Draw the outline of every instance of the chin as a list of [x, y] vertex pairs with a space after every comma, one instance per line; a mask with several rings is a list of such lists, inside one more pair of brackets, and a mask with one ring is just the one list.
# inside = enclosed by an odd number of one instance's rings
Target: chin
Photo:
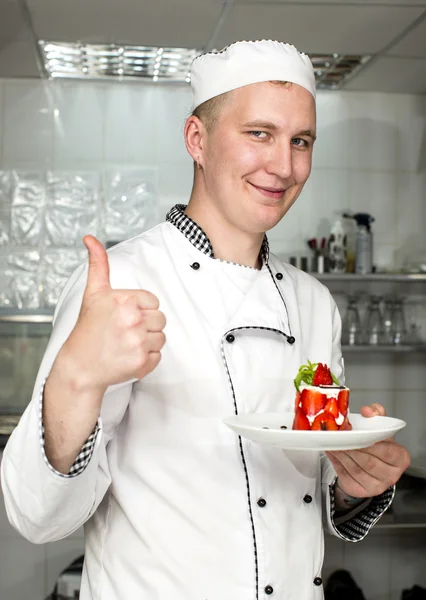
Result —
[[288, 209], [283, 207], [282, 205], [276, 205], [274, 206], [268, 206], [264, 207], [259, 216], [259, 220], [261, 225], [261, 229], [264, 233], [272, 229], [280, 222], [287, 212]]
[[275, 227], [280, 221], [282, 217], [280, 218], [274, 218], [276, 219], [268, 218], [256, 218], [258, 219], [253, 218], [249, 220], [247, 219], [244, 225], [244, 229], [248, 232], [252, 234], [260, 234], [266, 233]]

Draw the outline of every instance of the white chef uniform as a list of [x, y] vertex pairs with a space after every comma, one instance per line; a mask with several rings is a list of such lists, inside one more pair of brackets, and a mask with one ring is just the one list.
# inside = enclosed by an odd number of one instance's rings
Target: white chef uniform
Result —
[[327, 363], [342, 382], [343, 364], [340, 346], [340, 317], [329, 291], [319, 281], [269, 255], [266, 238], [262, 248], [263, 267], [257, 270], [215, 259], [207, 235], [177, 206], [170, 212], [167, 222], [108, 251], [113, 288], [147, 289], [156, 295], [167, 318], [166, 341], [160, 365], [144, 379], [110, 387], [105, 395], [92, 450], [85, 450], [76, 462], [84, 465], [70, 477], [61, 476], [48, 463], [40, 438], [40, 391], [58, 351], [75, 325], [87, 276], [87, 265], [80, 267], [69, 281], [57, 307], [53, 332], [39, 372], [32, 400], [4, 451], [1, 478], [9, 520], [28, 539], [38, 544], [63, 538], [84, 524], [86, 541], [81, 600], [257, 600], [271, 597], [281, 600], [322, 599], [323, 525], [332, 533], [351, 541], [361, 540], [391, 502], [393, 490], [373, 499], [360, 513], [338, 526], [334, 522], [333, 482], [336, 474], [326, 457], [314, 452], [287, 452], [239, 438], [221, 420], [232, 414], [293, 411], [294, 377], [301, 364], [311, 361]]

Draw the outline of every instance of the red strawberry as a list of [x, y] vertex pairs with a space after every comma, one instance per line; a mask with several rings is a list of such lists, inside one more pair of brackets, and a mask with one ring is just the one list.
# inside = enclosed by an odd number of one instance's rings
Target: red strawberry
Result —
[[295, 397], [295, 401], [294, 412], [296, 412], [299, 406], [300, 402], [300, 396], [301, 396], [300, 392], [297, 391]]
[[346, 415], [348, 410], [349, 400], [349, 391], [350, 390], [346, 389], [345, 390], [341, 390], [338, 395], [338, 404], [339, 410], [342, 415]]
[[330, 370], [326, 364], [319, 363], [316, 368], [313, 380], [313, 386], [326, 385], [333, 385], [333, 379]]
[[327, 397], [319, 391], [304, 388], [302, 391], [300, 397], [300, 405], [305, 415], [313, 416], [317, 414], [320, 410], [324, 409], [327, 401]]
[[347, 413], [342, 424], [339, 428], [339, 430], [352, 430], [352, 426], [350, 422]]
[[317, 416], [314, 420], [312, 424], [312, 430], [320, 430], [324, 431], [339, 430], [338, 426], [336, 423], [335, 419], [331, 413], [325, 412]]
[[304, 413], [301, 408], [297, 408], [294, 419], [292, 429], [295, 430], [310, 430], [310, 425], [309, 421]]
[[339, 411], [336, 399], [334, 398], [329, 398], [327, 402], [324, 409], [325, 412], [328, 412], [333, 415], [334, 418], [337, 418], [339, 414]]

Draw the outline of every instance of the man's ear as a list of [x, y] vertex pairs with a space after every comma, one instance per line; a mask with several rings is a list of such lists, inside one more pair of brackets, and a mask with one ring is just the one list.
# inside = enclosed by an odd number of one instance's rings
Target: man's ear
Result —
[[185, 124], [184, 133], [185, 144], [188, 152], [196, 164], [202, 169], [204, 162], [204, 146], [207, 133], [204, 125], [198, 117], [191, 115], [187, 120]]

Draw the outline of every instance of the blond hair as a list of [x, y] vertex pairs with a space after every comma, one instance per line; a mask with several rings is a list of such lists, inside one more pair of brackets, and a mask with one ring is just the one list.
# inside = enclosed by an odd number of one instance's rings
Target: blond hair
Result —
[[[194, 109], [191, 116], [195, 116], [201, 120], [205, 126], [207, 131], [210, 132], [214, 127], [219, 119], [220, 113], [228, 97], [231, 92], [225, 92], [204, 102]], [[289, 88], [292, 84], [291, 82], [283, 81], [270, 81], [271, 84], [283, 86]]]

